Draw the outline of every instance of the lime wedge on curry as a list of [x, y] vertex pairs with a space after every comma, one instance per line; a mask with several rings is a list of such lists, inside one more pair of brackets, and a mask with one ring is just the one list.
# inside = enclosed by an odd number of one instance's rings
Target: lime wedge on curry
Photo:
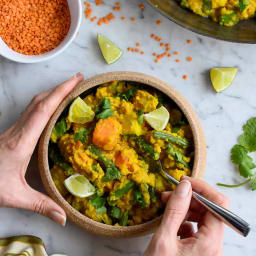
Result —
[[95, 188], [89, 181], [85, 176], [79, 174], [75, 174], [71, 176], [64, 181], [64, 184], [68, 191], [73, 195], [77, 197], [82, 198], [88, 197], [94, 194], [95, 192]]
[[70, 122], [83, 124], [89, 122], [91, 122], [94, 118], [95, 114], [89, 105], [88, 105], [79, 97], [77, 97], [73, 102], [70, 107], [69, 110], [68, 119]]
[[164, 130], [166, 127], [168, 123], [170, 115], [169, 114], [168, 110], [163, 106], [160, 107], [160, 108], [153, 110], [153, 111], [143, 115], [145, 119], [152, 128], [156, 130]]
[[238, 70], [237, 68], [233, 67], [230, 67], [226, 68], [215, 68], [211, 69], [210, 74], [210, 76], [212, 84], [213, 87], [216, 92], [220, 92], [230, 86], [235, 77]]
[[108, 64], [111, 64], [115, 62], [122, 56], [123, 52], [119, 47], [118, 47], [111, 41], [101, 34], [98, 34], [98, 43], [101, 50], [103, 56], [105, 60]]

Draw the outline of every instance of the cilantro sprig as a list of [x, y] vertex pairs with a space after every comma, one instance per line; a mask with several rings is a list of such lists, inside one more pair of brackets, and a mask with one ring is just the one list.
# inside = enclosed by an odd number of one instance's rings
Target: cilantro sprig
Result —
[[247, 178], [246, 180], [241, 183], [233, 185], [230, 185], [219, 183], [216, 184], [220, 186], [235, 188], [233, 187], [238, 187], [244, 185], [248, 183], [251, 183], [251, 187], [253, 191], [256, 190], [256, 173], [253, 171], [256, 167], [256, 165], [253, 160], [248, 154], [248, 153], [256, 151], [256, 117], [252, 117], [254, 118], [249, 119], [245, 125], [243, 127], [244, 134], [240, 135], [238, 140], [239, 144], [234, 145], [231, 150], [231, 161], [238, 166], [239, 173], [242, 177]]

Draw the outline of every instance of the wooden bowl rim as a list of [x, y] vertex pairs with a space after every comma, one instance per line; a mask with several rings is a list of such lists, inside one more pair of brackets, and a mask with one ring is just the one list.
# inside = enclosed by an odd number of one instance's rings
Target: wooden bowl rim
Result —
[[178, 91], [166, 83], [149, 75], [135, 72], [120, 71], [118, 72], [111, 72], [97, 75], [82, 82], [64, 99], [50, 119], [42, 134], [39, 142], [38, 157], [38, 163], [43, 184], [47, 192], [66, 212], [68, 219], [91, 233], [103, 236], [115, 238], [127, 238], [145, 235], [153, 232], [157, 227], [160, 224], [161, 216], [142, 224], [125, 227], [119, 227], [108, 225], [94, 221], [76, 210], [63, 198], [57, 189], [52, 179], [50, 172], [48, 160], [48, 148], [51, 132], [57, 120], [67, 105], [71, 103], [73, 99], [89, 89], [110, 81], [119, 80], [138, 82], [152, 87], [159, 90], [169, 97], [173, 101], [174, 101], [186, 117], [191, 127], [193, 135], [195, 150], [194, 166], [192, 172], [192, 177], [202, 178], [206, 167], [206, 146], [205, 137], [199, 120], [195, 112], [190, 104]]

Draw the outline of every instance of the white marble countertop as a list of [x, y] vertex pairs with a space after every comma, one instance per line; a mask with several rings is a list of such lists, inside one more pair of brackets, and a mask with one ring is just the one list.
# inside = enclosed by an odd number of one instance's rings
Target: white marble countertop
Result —
[[[208, 150], [207, 170], [205, 176], [206, 181], [216, 187], [217, 182], [233, 183], [241, 181], [237, 171], [230, 161], [230, 149], [236, 142], [242, 126], [249, 118], [256, 115], [256, 86], [255, 82], [256, 64], [255, 56], [256, 46], [228, 43], [206, 38], [190, 32], [168, 21], [145, 4], [143, 15], [138, 7], [140, 1], [134, 0], [121, 0], [122, 11], [114, 14], [119, 17], [110, 24], [99, 27], [95, 24], [83, 19], [79, 34], [75, 41], [64, 53], [52, 60], [38, 64], [20, 64], [12, 62], [0, 57], [0, 133], [16, 120], [21, 112], [29, 102], [34, 94], [52, 87], [79, 71], [83, 72], [87, 78], [103, 72], [123, 70], [143, 72], [159, 78], [167, 82], [181, 92], [194, 107], [202, 123], [207, 140]], [[90, 234], [69, 222], [65, 229], [43, 217], [24, 210], [1, 208], [0, 213], [0, 237], [22, 234], [32, 234], [42, 238], [49, 253], [62, 252], [71, 256], [94, 255], [117, 256], [122, 255], [133, 256], [141, 255], [148, 243], [150, 236], [134, 239], [125, 240], [101, 238]], [[234, 189], [217, 188], [231, 199], [231, 209], [255, 225], [256, 205], [254, 201], [256, 193], [245, 187]], [[116, 43], [124, 50], [129, 46], [134, 47], [136, 42], [140, 42], [145, 55], [129, 53], [126, 49], [122, 58], [114, 64], [106, 65], [100, 54], [96, 41], [97, 32], [103, 33]], [[256, 255], [255, 239], [256, 234], [254, 229], [247, 238], [243, 238], [226, 228], [224, 240], [224, 255]], [[216, 66], [236, 66], [240, 69], [231, 87], [222, 93], [216, 94], [211, 87], [209, 76], [209, 69]], [[152, 32], [164, 40], [170, 42], [172, 51], [178, 51], [180, 55], [164, 60], [157, 64], [153, 62], [152, 52], [161, 50], [156, 42], [149, 37]], [[42, 187], [36, 163], [35, 156], [29, 172], [29, 180], [37, 187]], [[95, 8], [95, 14], [99, 17], [108, 13], [114, 5], [115, 0], [105, 0], [106, 5]], [[164, 22], [159, 26], [155, 24], [158, 18]], [[135, 23], [130, 21], [129, 17], [136, 17]], [[192, 62], [185, 61], [188, 56], [193, 58]], [[182, 79], [183, 74], [189, 75], [187, 80]], [[127, 17], [126, 21], [122, 22], [120, 16]], [[186, 43], [187, 38], [191, 40], [191, 44]], [[179, 63], [174, 62], [176, 58], [180, 59]]]

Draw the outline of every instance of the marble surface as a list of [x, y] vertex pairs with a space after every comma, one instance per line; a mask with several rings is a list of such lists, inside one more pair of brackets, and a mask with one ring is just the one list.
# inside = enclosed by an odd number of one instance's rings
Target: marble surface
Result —
[[[256, 88], [255, 84], [256, 62], [254, 55], [256, 49], [254, 45], [246, 45], [223, 42], [196, 35], [168, 21], [145, 4], [144, 13], [138, 8], [139, 0], [121, 0], [122, 11], [115, 14], [118, 18], [110, 24], [99, 27], [95, 24], [83, 19], [79, 35], [71, 46], [61, 55], [50, 61], [38, 64], [21, 64], [12, 62], [0, 57], [0, 133], [9, 127], [19, 116], [34, 94], [52, 87], [79, 71], [83, 72], [87, 78], [103, 72], [123, 70], [143, 72], [157, 77], [167, 82], [181, 92], [194, 107], [202, 123], [207, 140], [208, 150], [207, 170], [205, 176], [206, 181], [215, 187], [217, 182], [235, 183], [241, 180], [235, 168], [230, 161], [230, 149], [236, 142], [238, 136], [241, 132], [241, 128], [248, 118], [256, 115]], [[63, 252], [71, 256], [94, 255], [117, 256], [122, 255], [137, 256], [142, 254], [148, 243], [150, 236], [134, 239], [125, 240], [101, 238], [87, 233], [70, 222], [63, 228], [45, 218], [27, 211], [16, 209], [1, 209], [0, 210], [0, 237], [22, 234], [33, 234], [44, 239], [48, 253]], [[254, 200], [256, 196], [256, 192], [252, 192], [246, 186], [236, 189], [217, 188], [231, 199], [231, 209], [245, 218], [254, 226], [256, 207]], [[145, 55], [130, 53], [125, 50], [123, 57], [113, 65], [106, 65], [100, 54], [96, 41], [97, 32], [103, 33], [114, 41], [123, 49], [134, 47], [136, 42], [140, 42]], [[254, 228], [247, 239], [226, 228], [224, 240], [224, 255], [256, 255], [255, 239], [256, 235]], [[209, 69], [216, 66], [237, 66], [239, 71], [232, 86], [223, 93], [217, 94], [211, 88], [209, 77]], [[154, 63], [152, 52], [160, 52], [160, 46], [149, 37], [151, 33], [158, 35], [166, 42], [170, 42], [172, 51], [178, 51], [179, 55], [169, 59], [165, 58], [158, 64]], [[41, 182], [36, 164], [36, 157], [34, 156], [29, 168], [28, 179], [34, 186], [42, 190]], [[99, 17], [107, 14], [112, 9], [115, 0], [105, 0], [105, 4], [94, 9], [94, 14]], [[158, 18], [164, 23], [159, 26], [155, 25]], [[136, 22], [130, 22], [129, 17], [136, 17]], [[192, 62], [185, 61], [188, 56], [193, 58]], [[184, 74], [189, 75], [187, 80], [181, 79]], [[127, 17], [126, 21], [122, 22], [120, 16]], [[187, 38], [191, 40], [191, 44], [186, 43]], [[180, 59], [179, 63], [175, 63], [174, 59]]]

